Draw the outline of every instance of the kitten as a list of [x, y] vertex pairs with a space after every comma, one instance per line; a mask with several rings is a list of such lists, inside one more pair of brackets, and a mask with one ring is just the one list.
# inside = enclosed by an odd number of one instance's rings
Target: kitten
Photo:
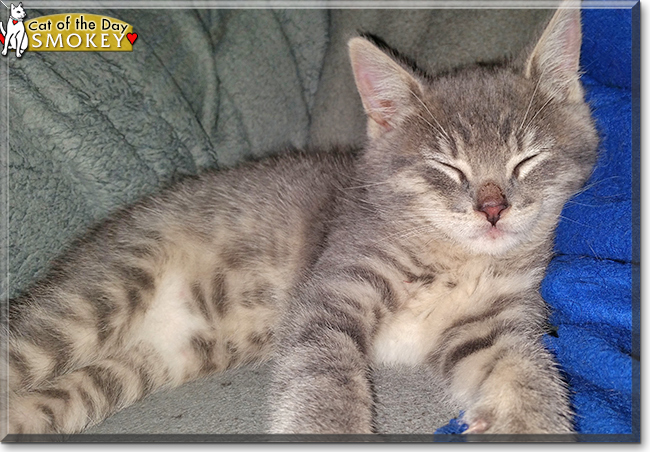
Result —
[[567, 390], [550, 355], [541, 344], [547, 310], [538, 289], [551, 254], [553, 234], [562, 206], [588, 178], [596, 159], [597, 137], [579, 80], [578, 67], [581, 39], [579, 10], [560, 8], [527, 58], [503, 64], [478, 65], [430, 78], [362, 36], [348, 42], [355, 80], [368, 118], [368, 144], [362, 152], [290, 153], [190, 180], [118, 212], [78, 240], [53, 265], [49, 276], [11, 303], [7, 336], [9, 361], [9, 433], [78, 432], [157, 389], [253, 361], [274, 358], [272, 433], [373, 433], [373, 401], [368, 373], [373, 363], [426, 364], [464, 408], [469, 433], [571, 433], [573, 429]]

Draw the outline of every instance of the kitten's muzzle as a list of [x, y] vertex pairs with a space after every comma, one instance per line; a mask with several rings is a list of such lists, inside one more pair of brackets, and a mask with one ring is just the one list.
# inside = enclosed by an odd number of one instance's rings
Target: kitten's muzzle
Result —
[[484, 214], [489, 222], [490, 222], [494, 227], [499, 220], [503, 211], [507, 209], [509, 205], [503, 192], [499, 186], [492, 182], [487, 182], [480, 187], [477, 193], [477, 199], [476, 210]]

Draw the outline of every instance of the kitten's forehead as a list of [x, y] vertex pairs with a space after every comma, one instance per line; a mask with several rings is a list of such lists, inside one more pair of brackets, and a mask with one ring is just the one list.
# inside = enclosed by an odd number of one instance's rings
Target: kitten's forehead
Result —
[[426, 101], [430, 110], [422, 113], [436, 116], [435, 121], [441, 125], [437, 130], [439, 149], [454, 158], [463, 158], [483, 162], [488, 159], [498, 165], [516, 153], [536, 142], [539, 138], [539, 131], [526, 122], [526, 118], [532, 92], [520, 76], [504, 71], [496, 73], [483, 73], [476, 71], [433, 81], [426, 96]]

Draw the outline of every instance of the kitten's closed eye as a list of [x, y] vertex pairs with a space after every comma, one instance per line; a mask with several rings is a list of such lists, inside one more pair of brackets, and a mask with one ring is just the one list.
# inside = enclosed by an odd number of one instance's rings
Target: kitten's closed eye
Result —
[[526, 156], [522, 159], [515, 163], [515, 165], [511, 173], [514, 178], [518, 179], [522, 179], [541, 163], [549, 157], [549, 154], [543, 151], [538, 151], [530, 155]]
[[431, 167], [439, 170], [448, 176], [456, 182], [464, 186], [468, 184], [468, 178], [466, 172], [456, 166], [439, 158], [432, 158], [427, 161]]

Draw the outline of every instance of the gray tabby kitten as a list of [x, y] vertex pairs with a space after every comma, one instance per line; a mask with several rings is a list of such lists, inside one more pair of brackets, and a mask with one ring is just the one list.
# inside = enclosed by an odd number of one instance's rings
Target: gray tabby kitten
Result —
[[465, 410], [468, 433], [568, 433], [573, 431], [568, 392], [549, 353], [541, 345], [547, 309], [537, 290], [551, 255], [553, 232], [563, 205], [588, 178], [596, 158], [597, 137], [578, 77], [581, 33], [579, 9], [559, 9], [529, 56], [507, 64], [475, 66], [430, 78], [361, 37], [353, 38], [348, 46], [356, 83], [368, 117], [368, 144], [362, 152], [294, 153], [189, 180], [113, 215], [78, 241], [53, 266], [50, 276], [11, 303], [7, 338], [9, 362], [9, 433], [78, 432], [155, 390], [248, 362], [275, 358], [272, 433], [373, 433], [373, 402], [369, 374], [373, 363], [427, 364]]

